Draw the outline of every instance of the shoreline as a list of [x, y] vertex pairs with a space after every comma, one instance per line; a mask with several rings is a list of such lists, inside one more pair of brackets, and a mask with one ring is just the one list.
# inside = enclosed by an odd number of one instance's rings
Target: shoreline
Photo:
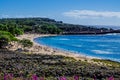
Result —
[[24, 39], [23, 38], [31, 40], [33, 43], [33, 47], [31, 48], [29, 48], [29, 52], [30, 52], [34, 54], [41, 54], [56, 55], [60, 55], [68, 57], [72, 57], [76, 59], [77, 60], [82, 60], [83, 61], [88, 60], [86, 61], [91, 61], [91, 59], [99, 59], [101, 58], [97, 58], [90, 56], [83, 55], [81, 54], [77, 54], [77, 53], [64, 50], [58, 49], [48, 46], [41, 44], [38, 43], [33, 40], [36, 38], [41, 37], [56, 36], [58, 35], [53, 34], [55, 35], [49, 34], [23, 34], [25, 35], [21, 35], [16, 38], [20, 39]]
[[91, 63], [91, 62], [94, 63], [93, 60], [94, 59], [104, 60], [108, 60], [118, 62], [118, 61], [107, 59], [97, 58], [99, 57], [88, 56], [81, 53], [72, 52], [70, 51], [57, 48], [56, 48], [42, 44], [38, 43], [33, 40], [36, 38], [42, 37], [57, 36], [56, 34], [32, 34], [28, 33], [30, 34], [24, 34], [17, 37], [19, 39], [23, 39], [23, 38], [31, 40], [33, 43], [33, 47], [32, 47], [26, 50], [29, 50], [28, 53], [36, 54], [40, 54], [55, 55], [61, 55], [67, 57], [71, 57], [77, 60], [86, 61], [86, 60]]

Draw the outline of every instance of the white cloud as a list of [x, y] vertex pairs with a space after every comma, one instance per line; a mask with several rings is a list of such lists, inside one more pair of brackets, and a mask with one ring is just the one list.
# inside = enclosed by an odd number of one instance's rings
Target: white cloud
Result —
[[71, 10], [73, 11], [64, 12], [63, 15], [68, 17], [77, 18], [120, 18], [120, 12], [115, 12], [105, 11], [101, 11], [87, 10]]

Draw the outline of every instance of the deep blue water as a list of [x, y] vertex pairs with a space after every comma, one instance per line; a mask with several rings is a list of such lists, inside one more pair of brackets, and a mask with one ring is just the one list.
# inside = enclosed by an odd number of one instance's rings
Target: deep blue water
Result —
[[105, 35], [63, 35], [55, 36], [47, 37], [37, 38], [33, 40], [36, 41], [38, 43], [42, 44], [56, 48], [70, 51], [75, 52], [79, 54], [83, 54], [83, 55], [95, 57], [104, 59], [108, 59], [116, 61], [119, 61], [120, 63], [120, 34], [109, 34]]

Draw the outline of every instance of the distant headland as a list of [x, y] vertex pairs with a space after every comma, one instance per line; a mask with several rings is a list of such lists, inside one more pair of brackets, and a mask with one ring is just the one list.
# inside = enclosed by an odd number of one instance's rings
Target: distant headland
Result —
[[100, 34], [115, 33], [120, 33], [120, 29], [116, 29], [118, 30], [111, 28], [107, 27], [109, 28], [107, 28], [103, 26], [104, 27], [92, 26], [83, 25], [71, 24], [65, 23], [62, 21], [57, 21], [53, 19], [47, 18], [34, 17], [32, 18], [6, 18], [0, 19], [0, 24], [4, 24], [3, 25], [6, 23], [13, 25], [14, 25], [19, 28], [24, 29], [24, 32], [34, 33], [47, 34], [63, 34], [67, 35], [72, 34]]

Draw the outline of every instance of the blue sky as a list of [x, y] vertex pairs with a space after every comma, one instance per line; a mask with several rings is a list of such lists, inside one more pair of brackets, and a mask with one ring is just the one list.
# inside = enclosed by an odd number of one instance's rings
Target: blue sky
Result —
[[120, 25], [120, 0], [0, 0], [0, 16], [1, 18], [6, 17], [34, 17], [38, 16], [39, 17], [45, 17], [52, 18], [57, 20], [64, 21], [66, 23], [82, 24], [85, 25]]

